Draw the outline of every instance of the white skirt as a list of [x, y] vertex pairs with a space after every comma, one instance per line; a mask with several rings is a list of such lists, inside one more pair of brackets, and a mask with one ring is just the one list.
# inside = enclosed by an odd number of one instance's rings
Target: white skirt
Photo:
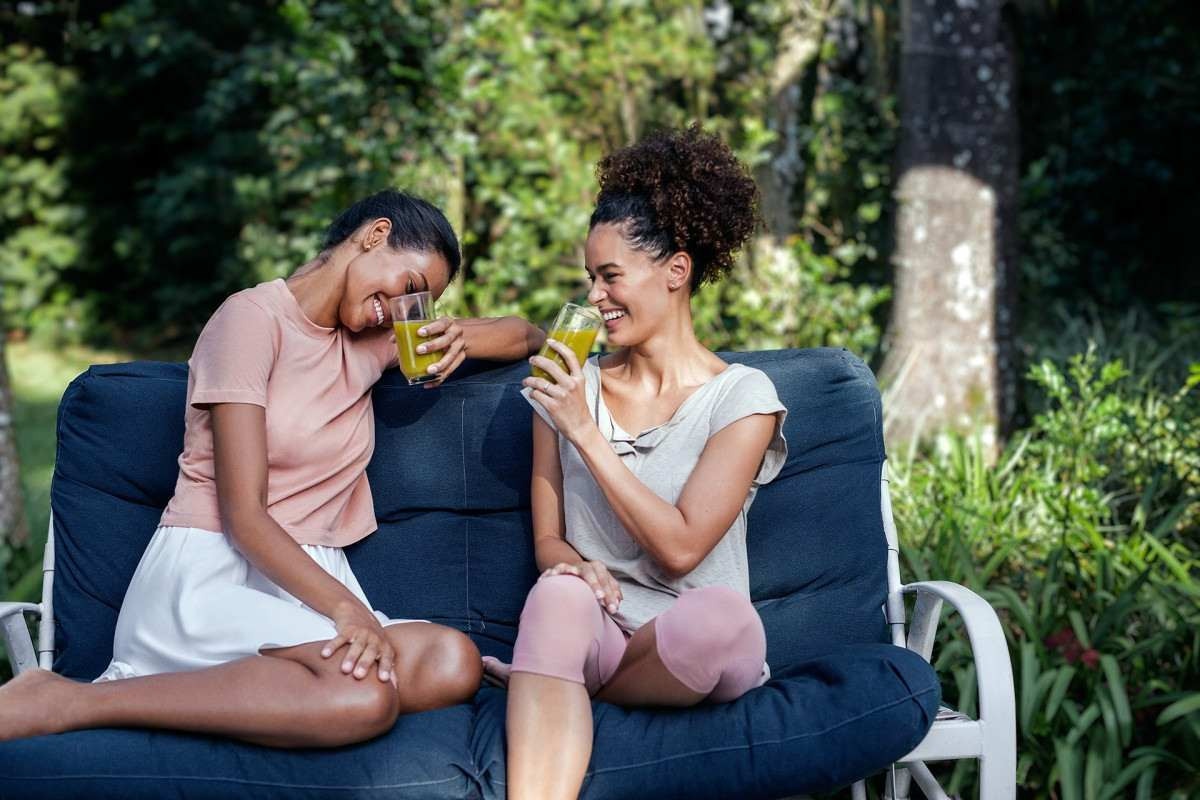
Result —
[[[194, 528], [165, 526], [157, 529], [139, 563], [122, 604], [115, 632], [112, 663], [96, 681], [200, 669], [258, 654], [261, 648], [282, 647], [331, 639], [337, 634], [333, 622], [272, 582], [239, 553], [225, 534]], [[372, 609], [341, 548], [302, 544], [304, 552]], [[379, 611], [373, 612], [383, 625], [420, 620], [390, 619]]]

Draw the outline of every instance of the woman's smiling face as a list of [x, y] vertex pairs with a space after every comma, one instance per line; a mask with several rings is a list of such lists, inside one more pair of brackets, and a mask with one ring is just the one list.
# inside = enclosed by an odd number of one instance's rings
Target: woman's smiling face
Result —
[[436, 251], [394, 250], [384, 242], [356, 256], [348, 268], [344, 292], [338, 310], [338, 316], [342, 325], [354, 332], [392, 323], [387, 298], [418, 291], [430, 291], [435, 299], [448, 287], [450, 269], [445, 257]]
[[645, 341], [661, 329], [671, 310], [670, 296], [677, 287], [671, 284], [679, 279], [663, 260], [657, 260], [645, 252], [631, 246], [624, 236], [621, 225], [605, 223], [594, 226], [589, 233], [585, 248], [586, 268], [592, 283], [587, 300], [602, 313], [610, 344], [624, 348]]

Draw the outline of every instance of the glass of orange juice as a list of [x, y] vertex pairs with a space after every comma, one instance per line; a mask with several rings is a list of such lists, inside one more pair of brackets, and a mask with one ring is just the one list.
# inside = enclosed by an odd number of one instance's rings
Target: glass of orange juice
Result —
[[433, 337], [423, 337], [417, 334], [420, 328], [436, 319], [433, 298], [430, 292], [422, 291], [389, 298], [388, 302], [392, 317], [400, 368], [410, 385], [427, 382], [439, 378], [438, 374], [429, 372], [428, 368], [440, 360], [443, 353], [436, 351], [422, 354], [417, 352], [417, 346]]
[[[548, 333], [547, 340], [553, 339], [563, 343], [572, 350], [581, 365], [588, 357], [600, 328], [602, 320], [596, 309], [567, 302], [560, 311]], [[538, 354], [555, 362], [565, 371], [568, 371], [563, 358], [545, 343]], [[550, 375], [534, 365], [531, 369], [531, 375], [553, 381]]]

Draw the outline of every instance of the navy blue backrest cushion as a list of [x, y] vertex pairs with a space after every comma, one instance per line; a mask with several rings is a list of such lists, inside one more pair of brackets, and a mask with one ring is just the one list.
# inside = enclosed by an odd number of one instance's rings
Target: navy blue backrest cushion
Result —
[[[375, 387], [376, 451], [368, 470], [380, 530], [347, 549], [351, 563], [372, 604], [394, 617], [430, 619], [469, 632], [485, 653], [508, 656], [525, 593], [536, 578], [530, 536], [529, 495], [531, 410], [518, 391], [529, 367], [523, 363], [489, 369], [473, 365], [437, 391], [408, 386], [395, 370]], [[883, 458], [878, 391], [866, 365], [843, 350], [817, 349], [722, 354], [723, 358], [761, 368], [771, 377], [790, 412], [785, 430], [790, 455], [779, 477], [760, 492], [750, 514], [749, 535], [752, 593], [768, 631], [768, 658], [775, 671], [840, 643], [883, 640], [886, 549], [880, 514], [879, 477]], [[115, 623], [126, 586], [174, 488], [182, 442], [186, 365], [150, 362], [93, 367], [70, 385], [59, 408], [58, 451], [51, 496], [56, 528], [55, 614], [58, 624], [56, 670], [75, 677], [92, 678], [107, 666]]]

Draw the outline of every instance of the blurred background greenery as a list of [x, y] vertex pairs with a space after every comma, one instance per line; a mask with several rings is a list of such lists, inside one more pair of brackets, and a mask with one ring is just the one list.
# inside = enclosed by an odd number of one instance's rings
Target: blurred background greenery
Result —
[[[771, 259], [744, 259], [733, 279], [702, 291], [695, 303], [698, 333], [714, 349], [846, 345], [878, 367], [892, 294], [893, 175], [898, 137], [899, 0], [792, 1], [579, 0], [475, 3], [421, 0], [30, 1], [0, 5], [0, 275], [29, 539], [0, 541], [0, 597], [36, 598], [53, 458], [55, 408], [66, 382], [90, 363], [144, 357], [185, 358], [199, 328], [225, 295], [289, 272], [314, 254], [326, 223], [355, 198], [385, 186], [403, 186], [443, 206], [463, 238], [465, 273], [443, 305], [457, 315], [516, 313], [544, 322], [565, 298], [583, 292], [581, 251], [599, 157], [655, 128], [699, 121], [760, 168], [778, 143], [780, 96], [770, 81], [802, 7], [814, 15], [816, 50], [787, 99], [787, 134], [798, 142], [793, 226]], [[943, 578], [970, 584], [1002, 609], [1019, 690], [1021, 796], [1067, 798], [1200, 795], [1200, 404], [1200, 271], [1194, 266], [1200, 209], [1193, 196], [1200, 174], [1200, 8], [1191, 0], [1028, 0], [1016, 4], [1019, 40], [1021, 396], [1015, 429], [997, 460], [972, 436], [953, 434], [892, 454], [895, 502], [908, 579]], [[948, 672], [947, 695], [971, 710], [973, 676], [956, 623], [948, 619], [937, 655]], [[970, 764], [951, 776], [951, 791], [973, 792]]]

